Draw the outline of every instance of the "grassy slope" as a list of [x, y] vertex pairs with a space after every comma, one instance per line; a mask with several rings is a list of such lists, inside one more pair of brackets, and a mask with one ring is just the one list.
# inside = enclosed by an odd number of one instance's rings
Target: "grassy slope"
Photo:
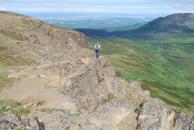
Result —
[[135, 39], [129, 40], [117, 38], [108, 38], [104, 39], [98, 38], [89, 38], [92, 43], [99, 39], [102, 44], [102, 53], [110, 58], [111, 61], [117, 72], [117, 74], [123, 77], [128, 81], [133, 80], [138, 80], [142, 82], [143, 88], [151, 91], [151, 96], [160, 98], [164, 100], [175, 108], [179, 111], [194, 113], [194, 71], [193, 73], [194, 68], [193, 63], [194, 65], [194, 39], [191, 37], [182, 37], [177, 38], [167, 37], [151, 39]]
[[[0, 91], [4, 88], [8, 86], [11, 86], [16, 80], [13, 78], [9, 78], [8, 75], [8, 71], [15, 69], [17, 69], [17, 67], [23, 67], [32, 65], [37, 63], [34, 60], [28, 59], [24, 57], [23, 57], [18, 54], [14, 50], [10, 49], [9, 44], [11, 44], [13, 42], [20, 41], [24, 41], [28, 39], [28, 38], [20, 34], [18, 34], [15, 32], [14, 31], [12, 32], [4, 30], [0, 30], [0, 87]], [[5, 39], [5, 38], [7, 39], [6, 42], [2, 41], [1, 39]], [[12, 48], [14, 48], [13, 46]]]
[[4, 88], [8, 86], [14, 85], [12, 84], [17, 80], [13, 78], [9, 78], [8, 76], [9, 74], [7, 73], [12, 72], [10, 71], [17, 68], [15, 67], [29, 66], [35, 64], [35, 62], [31, 60], [27, 59], [24, 58], [19, 55], [18, 55], [11, 51], [6, 47], [1, 47], [0, 45], [0, 91]]

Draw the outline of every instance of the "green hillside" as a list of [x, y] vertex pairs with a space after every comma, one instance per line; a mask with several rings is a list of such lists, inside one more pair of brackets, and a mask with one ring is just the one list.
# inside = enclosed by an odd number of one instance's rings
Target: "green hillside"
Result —
[[194, 70], [194, 38], [190, 36], [190, 37], [156, 37], [152, 39], [124, 39], [116, 37], [109, 37], [105, 38], [97, 37], [93, 37], [88, 40], [93, 43], [98, 40], [102, 43], [102, 53], [110, 58], [112, 64], [115, 68], [118, 76], [123, 76], [127, 81], [134, 80], [138, 80], [142, 82], [143, 88], [151, 91], [151, 96], [160, 98], [164, 100], [175, 108], [179, 111], [189, 112], [194, 113]]

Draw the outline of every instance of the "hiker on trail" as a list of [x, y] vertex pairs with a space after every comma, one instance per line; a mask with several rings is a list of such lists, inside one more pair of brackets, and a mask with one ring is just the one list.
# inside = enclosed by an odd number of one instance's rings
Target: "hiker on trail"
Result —
[[100, 44], [97, 40], [97, 43], [95, 45], [96, 57], [98, 59], [99, 59], [100, 53]]

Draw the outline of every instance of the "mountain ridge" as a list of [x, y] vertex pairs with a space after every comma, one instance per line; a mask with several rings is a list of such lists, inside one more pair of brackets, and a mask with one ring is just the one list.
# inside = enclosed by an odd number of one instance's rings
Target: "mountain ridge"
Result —
[[178, 13], [180, 14], [175, 14], [164, 17], [160, 17], [147, 24], [143, 26], [138, 29], [137, 29], [133, 32], [141, 32], [152, 33], [163, 32], [176, 33], [176, 30], [180, 30], [178, 31], [185, 33], [189, 33], [194, 32], [194, 30], [188, 27], [190, 25], [194, 25], [194, 21], [193, 23], [194, 18], [194, 14], [190, 13]]
[[84, 33], [89, 36], [100, 36], [109, 37], [113, 36], [126, 37], [124, 38], [130, 37], [147, 36], [152, 35], [155, 33], [165, 33], [173, 35], [181, 35], [185, 34], [187, 35], [191, 33], [194, 33], [194, 14], [192, 13], [179, 13], [177, 14], [169, 15], [165, 17], [160, 17], [150, 22], [135, 29], [129, 30], [114, 31], [110, 32], [104, 30], [96, 29], [75, 29], [77, 30]]
[[[33, 19], [29, 17], [14, 15], [15, 14], [0, 13], [1, 18], [0, 21], [0, 52], [4, 54], [5, 50], [10, 51], [9, 55], [0, 56], [0, 65], [3, 68], [0, 72], [9, 78], [18, 80], [9, 86], [3, 85], [0, 92], [0, 108], [5, 111], [0, 117], [0, 128], [5, 129], [27, 128], [32, 130], [39, 129], [34, 118], [42, 121], [45, 125], [46, 130], [59, 130], [63, 129], [76, 130], [129, 130], [146, 130], [188, 130], [194, 128], [193, 117], [186, 114], [176, 112], [169, 106], [160, 99], [151, 98], [148, 91], [143, 90], [139, 82], [135, 81], [127, 82], [116, 76], [115, 72], [108, 59], [102, 56], [99, 60], [96, 60], [94, 53], [87, 48], [86, 36], [76, 31], [57, 28]], [[29, 109], [29, 114], [20, 116], [22, 113], [17, 112], [18, 107], [23, 111]], [[23, 63], [27, 59], [36, 61], [36, 63], [26, 64]], [[9, 105], [7, 100], [15, 100], [20, 103]], [[11, 65], [6, 63], [3, 59], [4, 58], [13, 62]], [[17, 65], [17, 59], [21, 59], [22, 63]]]

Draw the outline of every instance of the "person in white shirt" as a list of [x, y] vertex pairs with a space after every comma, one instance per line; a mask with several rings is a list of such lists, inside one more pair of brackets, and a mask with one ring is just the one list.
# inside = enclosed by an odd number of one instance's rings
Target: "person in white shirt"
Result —
[[97, 43], [95, 45], [96, 58], [99, 59], [100, 55], [100, 46], [101, 48], [99, 41], [97, 41]]

